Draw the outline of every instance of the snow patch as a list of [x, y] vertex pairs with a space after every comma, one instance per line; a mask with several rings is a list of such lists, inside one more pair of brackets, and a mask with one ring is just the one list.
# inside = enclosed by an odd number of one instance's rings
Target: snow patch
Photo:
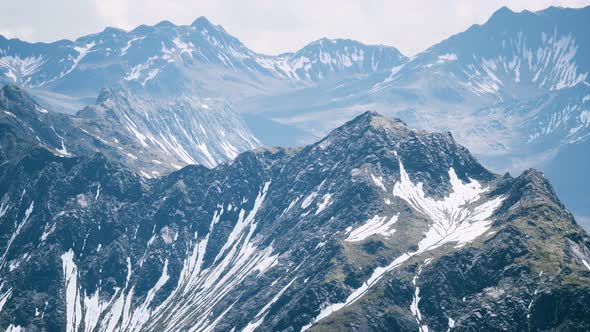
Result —
[[320, 213], [330, 205], [332, 204], [331, 197], [332, 199], [332, 195], [329, 193], [326, 194], [322, 196], [323, 199], [321, 203], [319, 203], [317, 211], [316, 210], [315, 215], [317, 215]]
[[56, 149], [56, 150], [60, 155], [67, 156], [71, 156], [71, 155], [67, 150], [64, 144], [63, 138], [61, 141], [61, 149]]
[[422, 188], [422, 183], [415, 185], [410, 179], [401, 160], [398, 156], [400, 172], [400, 181], [394, 185], [394, 196], [399, 197], [415, 210], [429, 218], [433, 223], [425, 234], [425, 238], [418, 243], [418, 249], [413, 252], [404, 253], [392, 261], [389, 265], [376, 268], [369, 279], [351, 293], [344, 302], [329, 304], [322, 309], [318, 315], [304, 329], [311, 327], [315, 323], [337, 311], [357, 301], [387, 273], [400, 266], [410, 258], [449, 243], [456, 243], [461, 246], [474, 240], [488, 230], [492, 222], [491, 217], [504, 200], [505, 196], [499, 196], [487, 201], [480, 202], [481, 195], [489, 191], [488, 187], [484, 188], [476, 181], [471, 179], [466, 185], [458, 178], [453, 168], [449, 170], [450, 183], [453, 188], [448, 196], [438, 200], [426, 196]]
[[349, 236], [344, 240], [350, 242], [357, 242], [362, 241], [371, 236], [376, 235], [382, 235], [386, 237], [390, 236], [395, 233], [395, 229], [390, 228], [398, 221], [399, 213], [389, 218], [386, 216], [381, 217], [378, 215], [376, 215], [355, 229], [351, 231]]
[[43, 56], [31, 56], [22, 58], [19, 56], [14, 56], [11, 55], [0, 57], [0, 68], [5, 70], [4, 74], [14, 82], [17, 83], [21, 83], [27, 85], [30, 83], [33, 76], [41, 67], [45, 62]]
[[420, 289], [417, 285], [417, 281], [421, 273], [424, 266], [429, 264], [433, 259], [429, 258], [424, 261], [424, 263], [419, 266], [417, 274], [413, 277], [412, 283], [415, 289], [412, 303], [410, 308], [413, 316], [414, 316], [419, 327], [419, 332], [428, 332], [428, 326], [422, 323], [422, 316], [419, 307], [420, 298], [419, 293]]
[[78, 288], [77, 279], [78, 272], [77, 267], [74, 261], [74, 253], [71, 248], [69, 251], [64, 253], [61, 257], [62, 261], [62, 267], [65, 283], [64, 287], [66, 294], [66, 332], [77, 332], [82, 319], [82, 309], [80, 301], [80, 296]]
[[311, 204], [316, 197], [317, 196], [317, 192], [313, 192], [307, 196], [303, 201], [301, 205], [302, 208], [305, 209]]
[[457, 55], [453, 53], [447, 53], [445, 54], [439, 55], [437, 59], [437, 63], [441, 63], [455, 61], [458, 59]]
[[376, 185], [384, 191], [387, 191], [383, 182], [383, 180], [381, 176], [377, 177], [371, 173], [370, 175], [372, 179], [375, 184]]

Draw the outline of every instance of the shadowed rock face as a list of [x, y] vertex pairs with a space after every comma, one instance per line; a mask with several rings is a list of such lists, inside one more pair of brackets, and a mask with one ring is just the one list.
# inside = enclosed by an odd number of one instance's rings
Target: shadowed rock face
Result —
[[404, 123], [369, 111], [330, 133], [325, 139], [299, 150], [261, 149], [239, 155], [234, 161], [212, 168], [189, 166], [158, 179], [145, 179], [100, 155], [67, 158], [36, 148], [18, 161], [0, 165], [0, 306], [0, 327], [20, 326], [32, 330], [149, 330], [287, 331], [312, 330], [424, 330], [469, 329], [540, 330], [588, 327], [590, 239], [559, 201], [542, 173], [531, 170], [516, 178], [491, 174], [448, 134], [432, 134], [408, 129]]

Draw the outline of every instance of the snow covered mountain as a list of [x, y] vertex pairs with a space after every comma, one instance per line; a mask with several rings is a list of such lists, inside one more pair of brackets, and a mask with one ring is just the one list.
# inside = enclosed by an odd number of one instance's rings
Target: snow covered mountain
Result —
[[590, 8], [574, 9], [553, 7], [537, 12], [524, 11], [516, 13], [505, 7], [492, 14], [491, 18], [483, 25], [474, 25], [466, 31], [456, 35], [434, 46], [417, 56], [388, 80], [388, 85], [394, 85], [396, 80], [409, 81], [424, 79], [438, 72], [447, 72], [450, 81], [457, 85], [457, 93], [466, 94], [462, 90], [478, 95], [492, 95], [499, 100], [522, 97], [524, 92], [535, 93], [564, 89], [587, 81], [590, 70], [590, 41], [586, 33]]
[[394, 47], [366, 45], [354, 40], [334, 39], [324, 38], [311, 43], [295, 53], [287, 53], [271, 59], [271, 62], [267, 65], [283, 77], [291, 79], [316, 82], [326, 79], [350, 78], [356, 74], [369, 74], [386, 70], [406, 62], [407, 58]]
[[[284, 98], [296, 103], [292, 108], [298, 110], [301, 123], [316, 129], [326, 123], [315, 120], [322, 118], [322, 112], [340, 111], [341, 123], [351, 115], [346, 110], [359, 105], [372, 105], [405, 115], [413, 123], [424, 126], [424, 122], [435, 116], [446, 126], [469, 114], [480, 108], [496, 104], [524, 101], [562, 92], [569, 95], [574, 90], [579, 93], [580, 101], [586, 97], [590, 70], [590, 40], [586, 33], [590, 19], [590, 7], [580, 9], [550, 8], [537, 12], [524, 11], [516, 14], [507, 8], [499, 9], [484, 25], [474, 25], [466, 31], [453, 36], [406, 61], [391, 66], [386, 70], [377, 71], [364, 79], [342, 82], [326, 87], [319, 93], [315, 87], [263, 98], [274, 100]], [[286, 105], [271, 114], [275, 117], [284, 117], [284, 123], [294, 116]], [[570, 130], [584, 123], [583, 114], [577, 123], [573, 120]], [[454, 130], [465, 126], [461, 123]], [[315, 98], [303, 98], [308, 95]], [[265, 106], [264, 99], [260, 104]]]
[[[242, 123], [239, 116], [220, 100], [183, 97], [172, 102], [153, 99], [142, 99], [121, 89], [110, 89], [101, 91], [96, 105], [85, 108], [75, 116], [79, 125], [97, 136], [104, 135], [112, 139], [113, 143], [127, 151], [138, 154], [144, 160], [157, 156], [158, 165], [166, 169], [177, 169], [188, 164], [199, 164], [211, 168], [222, 162], [232, 160], [240, 153], [261, 145]], [[165, 162], [169, 166], [162, 166]]]
[[157, 179], [144, 179], [100, 155], [65, 158], [38, 147], [18, 161], [8, 160], [0, 164], [0, 327], [9, 329], [76, 331], [245, 331], [357, 330], [372, 331], [411, 330], [561, 330], [590, 328], [590, 237], [577, 225], [540, 171], [528, 170], [516, 178], [495, 175], [481, 166], [449, 133], [435, 134], [409, 129], [403, 122], [367, 112], [330, 133], [323, 140], [301, 149], [264, 149], [241, 154], [233, 162], [211, 169], [192, 165]]
[[[129, 88], [139, 90], [147, 89], [150, 93], [172, 94], [192, 88], [210, 87], [216, 82], [246, 79], [252, 85], [253, 78], [245, 78], [249, 75], [270, 75], [269, 71], [258, 64], [254, 59], [258, 56], [236, 39], [225, 32], [222, 27], [213, 25], [204, 18], [198, 18], [191, 26], [176, 26], [166, 20], [153, 26], [140, 26], [128, 32], [113, 28], [107, 28], [99, 33], [81, 37], [74, 41], [61, 41], [47, 44], [43, 43], [31, 44], [14, 39], [8, 40], [0, 37], [0, 70], [7, 81], [28, 87], [68, 95], [81, 96], [94, 95], [105, 86], [125, 85]], [[224, 73], [231, 76], [224, 80]]]
[[3, 127], [1, 155], [8, 160], [18, 158], [32, 146], [39, 145], [63, 156], [86, 155], [101, 152], [110, 158], [121, 162], [145, 177], [153, 177], [168, 173], [189, 164], [199, 164], [211, 168], [222, 162], [234, 159], [240, 153], [261, 145], [241, 121], [240, 117], [219, 100], [191, 98], [187, 97], [171, 101], [140, 98], [122, 89], [103, 89], [94, 106], [89, 106], [72, 116], [51, 112], [41, 107], [21, 89], [12, 85], [7, 85], [0, 89], [0, 123]]
[[[476, 25], [409, 59], [392, 47], [363, 45], [357, 41], [321, 39], [296, 52], [273, 56], [255, 53], [218, 26], [201, 17], [188, 26], [177, 26], [167, 21], [151, 26], [143, 25], [129, 32], [112, 28], [72, 41], [32, 44], [17, 40], [0, 38], [0, 71], [4, 80], [26, 86], [44, 104], [61, 106], [71, 101], [67, 98], [94, 97], [102, 87], [121, 85], [139, 94], [154, 96], [185, 96], [218, 97], [239, 103], [239, 112], [255, 113], [286, 125], [298, 126], [306, 131], [308, 142], [323, 135], [368, 106], [405, 119], [414, 126], [434, 130], [452, 130], [462, 142], [476, 142], [470, 146], [477, 155], [511, 154], [522, 135], [534, 135], [537, 139], [551, 129], [521, 132], [498, 145], [495, 137], [503, 137], [501, 130], [490, 130], [488, 121], [482, 121], [473, 114], [490, 106], [510, 108], [516, 103], [535, 105], [547, 95], [565, 94], [570, 97], [551, 97], [557, 100], [572, 99], [572, 91], [579, 91], [577, 107], [583, 109], [568, 117], [566, 126], [556, 134], [570, 142], [570, 129], [582, 136], [587, 124], [584, 107], [588, 73], [590, 69], [590, 46], [587, 34], [590, 8], [572, 9], [551, 7], [543, 11], [515, 13], [506, 8], [499, 9], [484, 25]], [[523, 121], [509, 126], [524, 127], [530, 119], [536, 119], [533, 111], [519, 118]], [[472, 129], [474, 124], [483, 124], [483, 128]]]
[[367, 74], [403, 63], [406, 59], [398, 50], [392, 47], [366, 45], [350, 40], [320, 40], [309, 45], [297, 52], [275, 56], [259, 54], [249, 49], [219, 26], [213, 25], [205, 17], [200, 17], [189, 26], [177, 26], [165, 20], [153, 26], [142, 25], [129, 32], [109, 27], [100, 33], [81, 37], [74, 41], [65, 40], [53, 43], [29, 43], [14, 39], [8, 40], [0, 36], [0, 77], [6, 81], [33, 89], [72, 96], [95, 95], [97, 91], [106, 86], [122, 85], [135, 91], [148, 91], [153, 94], [168, 95], [184, 94], [197, 91], [198, 95], [232, 97], [256, 94], [269, 89], [269, 81], [280, 87], [359, 73]]

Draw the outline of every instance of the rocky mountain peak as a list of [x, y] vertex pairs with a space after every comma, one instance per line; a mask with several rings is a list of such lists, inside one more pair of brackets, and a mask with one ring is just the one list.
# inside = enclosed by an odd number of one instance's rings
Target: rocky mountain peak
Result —
[[108, 100], [113, 98], [113, 94], [112, 89], [108, 88], [102, 88], [99, 93], [96, 99], [95, 103], [98, 104], [102, 103]]
[[333, 131], [327, 136], [325, 140], [336, 140], [341, 141], [358, 140], [359, 137], [367, 133], [378, 134], [386, 134], [393, 137], [400, 138], [407, 137], [412, 131], [402, 120], [386, 117], [375, 111], [366, 111], [352, 120], [346, 123]]
[[497, 19], [515, 14], [516, 13], [509, 8], [510, 7], [504, 6], [494, 12], [490, 18], [491, 19]]
[[154, 26], [157, 27], [168, 27], [172, 28], [177, 26], [173, 23], [167, 20], [163, 20], [161, 21]]
[[383, 128], [393, 132], [398, 132], [406, 134], [411, 130], [403, 120], [396, 118], [385, 117], [379, 113], [372, 111], [370, 111], [363, 114], [370, 119], [370, 126], [374, 128]]
[[128, 98], [133, 95], [132, 93], [125, 89], [120, 87], [110, 87], [108, 88], [102, 88], [99, 93], [96, 99], [96, 104], [100, 104], [105, 102], [109, 100], [113, 100], [123, 98]]
[[84, 108], [77, 113], [77, 116], [88, 118], [89, 117], [94, 117], [98, 114], [108, 110], [113, 114], [120, 108], [129, 108], [133, 102], [137, 102], [137, 96], [130, 92], [120, 87], [111, 87], [107, 88], [102, 88], [99, 93], [94, 104]]
[[198, 27], [213, 27], [213, 24], [204, 16], [200, 16], [192, 22], [191, 26]]
[[559, 199], [552, 185], [542, 172], [533, 168], [531, 168], [524, 171], [520, 176], [516, 178], [517, 188], [516, 192], [520, 195], [519, 199], [526, 198], [526, 201], [550, 203], [556, 205], [561, 209], [565, 209], [565, 208]]
[[107, 36], [108, 34], [116, 36], [117, 35], [125, 34], [128, 33], [124, 30], [120, 28], [112, 27], [107, 27], [100, 33]]

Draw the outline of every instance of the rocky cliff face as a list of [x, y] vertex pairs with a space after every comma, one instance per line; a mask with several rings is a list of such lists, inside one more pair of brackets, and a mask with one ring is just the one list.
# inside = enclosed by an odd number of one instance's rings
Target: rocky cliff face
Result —
[[469, 330], [473, 329], [538, 330], [589, 328], [590, 238], [562, 205], [547, 180], [538, 171], [530, 170], [516, 178], [489, 173], [449, 134], [433, 134], [409, 129], [403, 122], [368, 112], [345, 124], [320, 141], [301, 149], [267, 149], [243, 153], [234, 160], [211, 169], [192, 165], [157, 179], [145, 179], [98, 154], [84, 157], [63, 157], [36, 148], [17, 162], [8, 161], [0, 166], [0, 276], [0, 326], [7, 328], [23, 327], [28, 330], [104, 331], [167, 330], [207, 331], [392, 330]]

